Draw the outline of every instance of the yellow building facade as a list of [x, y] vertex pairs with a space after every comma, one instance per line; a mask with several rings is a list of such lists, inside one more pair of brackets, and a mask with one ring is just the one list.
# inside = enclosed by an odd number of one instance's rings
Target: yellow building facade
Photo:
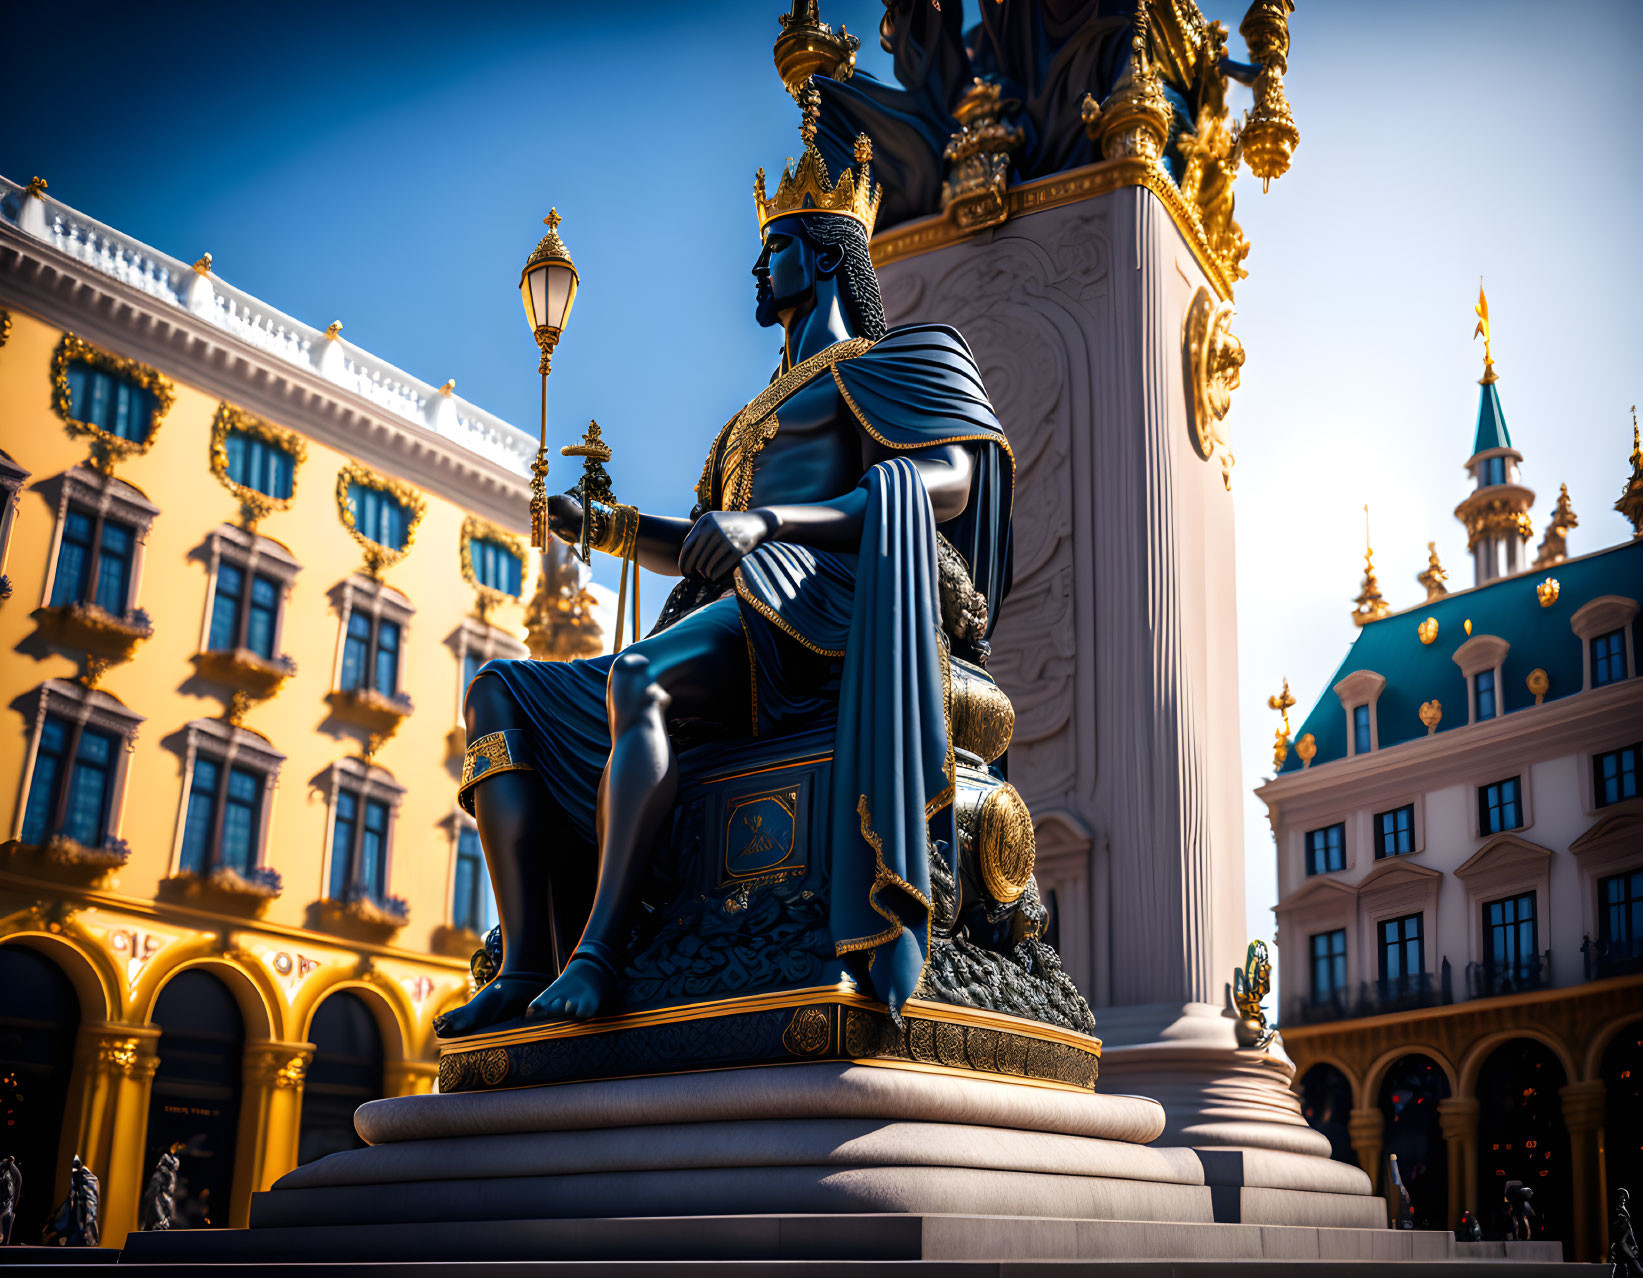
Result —
[[598, 650], [594, 598], [561, 563], [545, 574], [525, 545], [531, 439], [454, 396], [393, 370], [328, 330], [311, 329], [223, 283], [205, 257], [191, 267], [127, 239], [30, 187], [0, 187], [0, 762], [0, 1104], [25, 1182], [15, 1241], [33, 1242], [78, 1153], [103, 1181], [103, 1240], [113, 1246], [140, 1223], [140, 1191], [159, 1152], [172, 1148], [183, 1161], [179, 1211], [193, 1224], [245, 1225], [250, 1196], [302, 1160], [352, 1144], [351, 1111], [361, 1099], [431, 1090], [437, 1072], [432, 1017], [469, 995], [468, 957], [493, 919], [476, 831], [456, 803], [462, 689], [483, 660], [527, 652], [565, 657]]

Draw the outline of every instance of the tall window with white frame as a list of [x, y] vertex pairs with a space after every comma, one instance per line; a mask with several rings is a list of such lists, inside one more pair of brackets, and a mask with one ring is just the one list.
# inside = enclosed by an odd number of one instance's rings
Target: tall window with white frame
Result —
[[1592, 687], [1599, 687], [1622, 681], [1626, 678], [1626, 664], [1624, 648], [1625, 631], [1621, 628], [1596, 636], [1590, 641], [1592, 678]]
[[1519, 828], [1523, 825], [1520, 777], [1511, 777], [1478, 787], [1479, 835], [1486, 837], [1490, 835]]
[[207, 645], [214, 651], [245, 649], [265, 659], [273, 660], [276, 629], [282, 586], [275, 578], [259, 573], [249, 573], [240, 566], [226, 561], [219, 564]]
[[486, 868], [478, 829], [465, 824], [459, 829], [454, 880], [452, 921], [453, 927], [484, 936], [495, 925], [497, 916], [496, 906]]
[[1341, 928], [1312, 935], [1310, 939], [1311, 979], [1310, 1001], [1313, 1006], [1335, 1006], [1343, 1008], [1347, 995], [1346, 930]]
[[231, 871], [245, 879], [259, 877], [260, 842], [262, 826], [262, 805], [268, 782], [267, 775], [247, 767], [226, 765], [220, 760], [198, 755], [192, 772], [179, 868], [183, 873], [206, 877], [220, 869]]
[[1379, 973], [1382, 997], [1393, 1000], [1403, 999], [1425, 992], [1423, 916], [1420, 912], [1380, 921], [1379, 926]]
[[1310, 875], [1339, 871], [1345, 868], [1344, 848], [1344, 823], [1337, 823], [1330, 826], [1308, 831], [1305, 835], [1306, 859], [1306, 873]]
[[333, 901], [348, 902], [364, 899], [380, 904], [386, 901], [387, 843], [391, 813], [389, 804], [379, 799], [369, 798], [354, 790], [344, 788], [337, 791], [328, 894]]
[[349, 614], [339, 682], [343, 692], [374, 691], [388, 697], [399, 697], [400, 659], [402, 631], [399, 623], [386, 617], [374, 616], [357, 608]]
[[1408, 804], [1392, 810], [1375, 814], [1375, 854], [1377, 859], [1408, 854], [1414, 851], [1414, 804]]
[[52, 606], [90, 604], [113, 616], [122, 617], [128, 612], [137, 534], [134, 526], [72, 504], [65, 513], [55, 574], [48, 603]]
[[1495, 718], [1498, 712], [1495, 673], [1492, 669], [1478, 672], [1474, 677], [1475, 721], [1481, 722]]
[[1483, 904], [1483, 921], [1485, 942], [1482, 995], [1501, 994], [1537, 988], [1541, 985], [1542, 970], [1538, 944], [1535, 892], [1525, 892]]
[[115, 733], [76, 723], [60, 715], [48, 714], [43, 718], [21, 831], [22, 843], [39, 846], [60, 835], [89, 848], [103, 847], [109, 837], [115, 772], [120, 739]]
[[1643, 754], [1643, 742], [1595, 754], [1593, 760], [1594, 801], [1596, 807], [1604, 807], [1638, 796], [1639, 757]]

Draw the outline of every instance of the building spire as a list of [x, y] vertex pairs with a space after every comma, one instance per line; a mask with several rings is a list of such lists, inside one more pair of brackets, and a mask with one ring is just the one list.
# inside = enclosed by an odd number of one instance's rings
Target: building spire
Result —
[[1633, 423], [1633, 447], [1630, 458], [1631, 470], [1620, 498], [1616, 501], [1614, 509], [1631, 522], [1634, 530], [1634, 538], [1643, 538], [1643, 448], [1640, 443], [1636, 405], [1631, 408]]
[[1429, 556], [1427, 568], [1417, 576], [1417, 581], [1426, 589], [1426, 601], [1430, 603], [1445, 596], [1448, 592], [1445, 584], [1447, 577], [1446, 571], [1442, 566], [1435, 548], [1435, 542], [1428, 542]]
[[1366, 503], [1364, 507], [1366, 548], [1364, 573], [1360, 594], [1354, 602], [1356, 606], [1352, 614], [1354, 622], [1359, 627], [1385, 616], [1390, 610], [1379, 588], [1373, 565], [1373, 550], [1370, 536], [1369, 509]]
[[1552, 567], [1565, 561], [1568, 557], [1567, 542], [1567, 533], [1578, 525], [1578, 517], [1572, 508], [1566, 482], [1560, 486], [1560, 494], [1554, 511], [1549, 519], [1532, 567], [1537, 569]]

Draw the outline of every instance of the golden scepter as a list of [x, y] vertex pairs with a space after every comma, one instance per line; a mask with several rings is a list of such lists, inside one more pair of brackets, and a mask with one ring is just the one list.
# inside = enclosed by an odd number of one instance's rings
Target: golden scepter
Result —
[[612, 449], [603, 441], [598, 421], [590, 420], [589, 428], [580, 443], [561, 447], [561, 456], [583, 458], [583, 474], [575, 489], [582, 508], [582, 528], [575, 554], [585, 563], [590, 562], [590, 550], [597, 549], [616, 555], [622, 560], [613, 651], [620, 651], [623, 646], [623, 626], [630, 566], [633, 578], [632, 637], [637, 640], [639, 624], [639, 572], [637, 558], [639, 514], [637, 508], [616, 503], [605, 464], [612, 458]]

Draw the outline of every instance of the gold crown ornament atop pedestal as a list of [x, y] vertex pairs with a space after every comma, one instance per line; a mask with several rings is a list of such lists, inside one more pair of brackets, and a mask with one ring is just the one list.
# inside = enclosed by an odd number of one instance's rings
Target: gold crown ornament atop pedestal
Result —
[[805, 149], [796, 166], [789, 157], [773, 197], [767, 198], [764, 168], [757, 170], [754, 193], [761, 234], [772, 220], [786, 215], [807, 212], [831, 213], [856, 218], [871, 237], [883, 191], [871, 182], [871, 140], [864, 134], [858, 135], [853, 153], [860, 171], [845, 166], [835, 183], [830, 180], [827, 167], [813, 140], [821, 106], [820, 93], [809, 85], [800, 96], [803, 112], [800, 133]]

